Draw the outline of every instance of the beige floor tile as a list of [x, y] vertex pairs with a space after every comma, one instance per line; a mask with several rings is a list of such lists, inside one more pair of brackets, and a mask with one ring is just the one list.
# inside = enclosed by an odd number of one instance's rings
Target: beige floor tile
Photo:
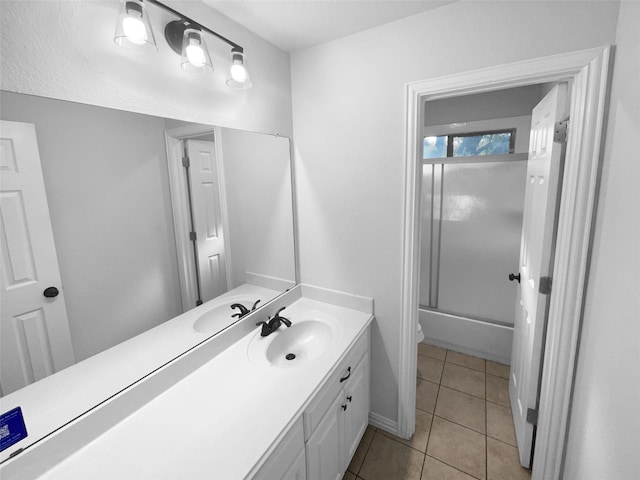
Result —
[[474, 477], [468, 475], [432, 457], [427, 456], [424, 465], [421, 480], [475, 480]]
[[414, 434], [410, 440], [407, 440], [393, 435], [387, 432], [380, 432], [388, 437], [400, 442], [424, 453], [426, 449], [430, 431], [433, 415], [429, 413], [420, 410], [416, 410], [415, 430]]
[[375, 432], [371, 427], [367, 427], [367, 428], [359, 445], [348, 467], [348, 471], [349, 471], [357, 475], [362, 465], [364, 460], [364, 459], [373, 439]]
[[358, 476], [365, 480], [419, 480], [425, 455], [418, 451], [386, 436], [376, 432], [370, 447]]
[[477, 397], [441, 386], [435, 410], [435, 414], [448, 420], [484, 434], [485, 432], [485, 400], [481, 398]]
[[347, 470], [344, 475], [342, 480], [356, 480], [356, 475], [348, 471]]
[[488, 480], [530, 480], [531, 476], [531, 471], [520, 466], [519, 461], [518, 451], [516, 447], [512, 446], [491, 438], [487, 438], [487, 468]]
[[433, 420], [427, 451], [428, 455], [480, 479], [484, 479], [486, 471], [486, 459], [485, 436], [479, 433], [435, 416]]
[[435, 408], [439, 385], [425, 380], [417, 379], [416, 396], [416, 408], [433, 414]]
[[491, 375], [486, 375], [486, 400], [508, 407], [510, 406], [509, 393], [508, 388], [509, 383], [507, 379], [502, 378]]
[[442, 348], [430, 345], [423, 343], [418, 343], [418, 353], [426, 356], [440, 360], [445, 360], [447, 350]]
[[442, 380], [441, 385], [479, 397], [485, 398], [485, 373], [449, 363], [446, 363], [443, 370]]
[[509, 378], [510, 366], [487, 360], [486, 363], [486, 373], [494, 375], [500, 377], [508, 379]]
[[512, 413], [510, 408], [499, 405], [489, 402], [488, 401], [486, 406], [487, 412], [487, 435], [513, 446], [517, 446], [514, 427]]
[[421, 355], [418, 355], [417, 364], [417, 376], [421, 379], [430, 381], [439, 385], [443, 369], [444, 362], [440, 360], [435, 359]]
[[447, 362], [455, 364], [483, 372], [485, 371], [485, 360], [480, 358], [448, 350], [447, 353], [446, 360]]

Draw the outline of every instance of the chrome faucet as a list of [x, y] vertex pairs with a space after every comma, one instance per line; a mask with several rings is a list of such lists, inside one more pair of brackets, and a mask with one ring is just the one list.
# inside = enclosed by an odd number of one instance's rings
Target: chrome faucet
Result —
[[238, 317], [238, 319], [242, 318], [243, 317], [252, 311], [254, 311], [260, 301], [260, 299], [258, 299], [253, 305], [251, 309], [251, 310], [239, 303], [232, 304], [231, 307], [232, 310], [237, 309], [241, 312], [233, 314], [232, 313], [231, 317]]
[[268, 318], [268, 322], [263, 321], [256, 323], [256, 327], [262, 325], [261, 336], [265, 337], [269, 335], [275, 331], [283, 324], [287, 327], [291, 327], [291, 321], [284, 317], [280, 317], [280, 312], [287, 307], [281, 307], [272, 318]]

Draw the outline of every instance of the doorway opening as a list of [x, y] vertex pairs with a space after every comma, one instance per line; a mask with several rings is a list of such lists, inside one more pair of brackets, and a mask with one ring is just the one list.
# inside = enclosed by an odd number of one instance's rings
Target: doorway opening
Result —
[[557, 226], [556, 252], [553, 264], [553, 289], [548, 308], [547, 334], [543, 360], [545, 365], [540, 382], [540, 399], [532, 477], [550, 479], [561, 477], [567, 425], [586, 277], [591, 230], [597, 184], [611, 48], [598, 48], [536, 59], [408, 84], [406, 90], [405, 218], [403, 268], [402, 329], [401, 333], [398, 412], [398, 435], [409, 439], [415, 428], [415, 403], [417, 346], [416, 337], [418, 320], [420, 240], [421, 144], [420, 126], [424, 124], [423, 102], [550, 82], [569, 82], [571, 86], [569, 113], [572, 120], [568, 128], [568, 139]]

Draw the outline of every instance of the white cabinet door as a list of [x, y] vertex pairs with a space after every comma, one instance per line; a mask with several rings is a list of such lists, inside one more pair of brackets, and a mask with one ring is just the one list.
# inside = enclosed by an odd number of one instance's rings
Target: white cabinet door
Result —
[[365, 355], [356, 368], [353, 374], [345, 387], [345, 399], [344, 403], [346, 410], [340, 410], [344, 418], [344, 431], [343, 435], [344, 441], [344, 447], [341, 451], [343, 455], [341, 463], [343, 473], [347, 468], [351, 460], [368, 425], [369, 403], [369, 356]]
[[342, 431], [342, 427], [340, 423], [344, 420], [343, 411], [344, 397], [344, 391], [342, 390], [335, 398], [322, 421], [318, 425], [309, 439], [306, 444], [307, 464], [307, 480], [340, 480], [344, 471], [341, 467], [343, 441], [341, 437]]
[[292, 464], [282, 476], [282, 480], [306, 480], [307, 477], [306, 474], [305, 449], [302, 449]]

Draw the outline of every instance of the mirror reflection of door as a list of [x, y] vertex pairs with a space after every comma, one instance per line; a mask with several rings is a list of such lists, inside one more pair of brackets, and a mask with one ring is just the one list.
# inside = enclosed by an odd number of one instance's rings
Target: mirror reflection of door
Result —
[[214, 141], [187, 139], [184, 143], [184, 149], [188, 159], [187, 177], [189, 184], [192, 230], [193, 234], [191, 238], [194, 243], [194, 253], [196, 264], [197, 285], [199, 292], [199, 302], [206, 302], [228, 291], [227, 283], [227, 255], [225, 249], [225, 244], [223, 196], [221, 192], [220, 171]]
[[0, 227], [1, 248], [0, 259], [2, 301], [1, 306], [0, 339], [0, 396], [8, 394], [75, 363], [66, 309], [39, 155], [35, 126], [28, 123], [1, 121], [0, 128], [0, 212], [1, 216]]

